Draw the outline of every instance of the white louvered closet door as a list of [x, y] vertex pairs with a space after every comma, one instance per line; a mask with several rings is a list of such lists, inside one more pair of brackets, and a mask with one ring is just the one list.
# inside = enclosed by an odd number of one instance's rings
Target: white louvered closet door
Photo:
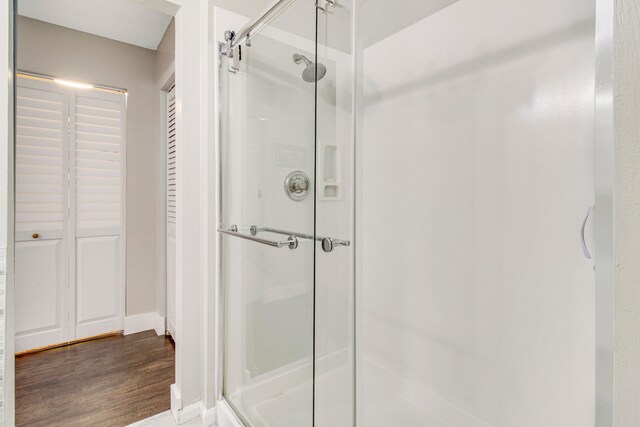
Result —
[[166, 114], [167, 122], [166, 130], [167, 134], [166, 155], [166, 193], [167, 197], [166, 204], [167, 233], [167, 329], [174, 339], [176, 338], [175, 317], [176, 267], [176, 159], [176, 144], [177, 140], [176, 125], [175, 86], [167, 94], [167, 110]]
[[124, 318], [125, 264], [125, 95], [113, 92], [77, 90], [73, 99], [70, 119], [71, 127], [71, 151], [75, 159], [75, 167], [71, 169], [71, 181], [75, 183], [75, 190], [72, 194], [71, 222], [75, 224], [74, 246], [76, 265], [75, 269], [76, 297], [76, 337], [80, 338], [123, 329]]
[[41, 347], [70, 340], [73, 335], [68, 313], [73, 309], [68, 264], [68, 238], [69, 232], [68, 213], [68, 157], [67, 153], [69, 97], [68, 90], [52, 83], [19, 78], [17, 82], [16, 117], [16, 196], [15, 239], [16, 287], [15, 346], [17, 351]]
[[51, 82], [20, 77], [17, 89], [16, 204], [16, 352], [47, 346], [123, 329], [125, 232], [124, 222], [125, 168], [125, 94], [93, 90], [83, 90], [64, 87]]

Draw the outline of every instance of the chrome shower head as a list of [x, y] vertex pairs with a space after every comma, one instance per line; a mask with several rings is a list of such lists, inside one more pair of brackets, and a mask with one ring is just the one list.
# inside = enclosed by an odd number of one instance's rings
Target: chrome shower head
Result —
[[303, 62], [307, 67], [303, 70], [302, 77], [304, 81], [310, 83], [321, 80], [325, 76], [327, 69], [323, 64], [319, 63], [317, 65], [304, 56], [300, 54], [293, 54], [293, 60], [297, 65]]

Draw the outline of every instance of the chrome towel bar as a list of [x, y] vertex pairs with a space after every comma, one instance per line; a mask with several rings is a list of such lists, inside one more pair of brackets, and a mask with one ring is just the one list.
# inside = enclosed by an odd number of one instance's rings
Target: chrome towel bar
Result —
[[253, 224], [250, 228], [250, 232], [252, 236], [256, 236], [260, 232], [267, 232], [284, 235], [293, 236], [302, 239], [320, 241], [324, 252], [332, 252], [335, 247], [346, 247], [350, 246], [350, 241], [346, 240], [335, 239], [328, 237], [316, 236], [315, 239], [313, 235], [266, 227], [258, 227]]
[[227, 230], [225, 229], [218, 229], [219, 233], [251, 241], [273, 247], [280, 248], [287, 247], [293, 250], [298, 247], [298, 238], [290, 234], [287, 240], [281, 241], [274, 241], [266, 239], [259, 238], [252, 235], [249, 235], [238, 232], [237, 226], [231, 226], [231, 228]]

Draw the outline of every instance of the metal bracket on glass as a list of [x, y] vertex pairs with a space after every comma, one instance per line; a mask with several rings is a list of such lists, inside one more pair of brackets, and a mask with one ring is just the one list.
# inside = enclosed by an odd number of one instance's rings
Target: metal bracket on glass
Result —
[[323, 0], [326, 2], [325, 3], [324, 7], [320, 6], [320, 1], [322, 0], [317, 0], [316, 3], [316, 8], [326, 14], [330, 14], [333, 7], [334, 8], [337, 4], [337, 0]]
[[317, 236], [301, 233], [265, 227], [258, 227], [253, 224], [250, 228], [250, 232], [252, 236], [256, 236], [260, 232], [268, 232], [277, 234], [293, 236], [302, 239], [319, 241], [321, 242], [321, 246], [324, 252], [332, 252], [335, 247], [347, 247], [351, 245], [350, 241], [346, 240], [335, 239], [328, 237]]
[[235, 39], [235, 32], [231, 30], [229, 30], [224, 32], [224, 38], [226, 43], [221, 43], [220, 49], [220, 53], [221, 53], [228, 56], [229, 58], [233, 58], [233, 43]]
[[232, 225], [229, 229], [218, 229], [219, 233], [251, 241], [273, 247], [280, 248], [287, 247], [293, 250], [298, 247], [298, 238], [293, 235], [289, 235], [288, 239], [283, 241], [276, 241], [265, 239], [259, 238], [252, 235], [249, 235], [238, 232], [238, 228], [236, 225]]

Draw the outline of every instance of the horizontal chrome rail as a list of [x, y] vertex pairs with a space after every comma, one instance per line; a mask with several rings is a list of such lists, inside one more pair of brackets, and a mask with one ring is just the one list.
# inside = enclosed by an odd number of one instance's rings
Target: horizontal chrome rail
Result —
[[238, 230], [236, 226], [233, 226], [229, 229], [218, 229], [219, 233], [251, 241], [273, 247], [278, 248], [288, 247], [290, 249], [296, 249], [298, 246], [298, 240], [296, 236], [290, 235], [287, 240], [283, 241], [276, 241], [265, 239], [259, 238], [254, 236], [241, 233], [236, 230]]
[[241, 29], [237, 33], [233, 33], [229, 41], [231, 50], [247, 39], [256, 34], [275, 17], [283, 10], [296, 0], [278, 0], [263, 11], [263, 13], [250, 21]]
[[317, 236], [301, 233], [267, 227], [258, 227], [254, 225], [250, 227], [250, 232], [252, 236], [256, 236], [260, 232], [267, 232], [284, 235], [293, 236], [302, 239], [319, 241], [321, 242], [323, 251], [330, 252], [336, 247], [347, 247], [351, 244], [349, 240], [334, 239], [329, 237]]

